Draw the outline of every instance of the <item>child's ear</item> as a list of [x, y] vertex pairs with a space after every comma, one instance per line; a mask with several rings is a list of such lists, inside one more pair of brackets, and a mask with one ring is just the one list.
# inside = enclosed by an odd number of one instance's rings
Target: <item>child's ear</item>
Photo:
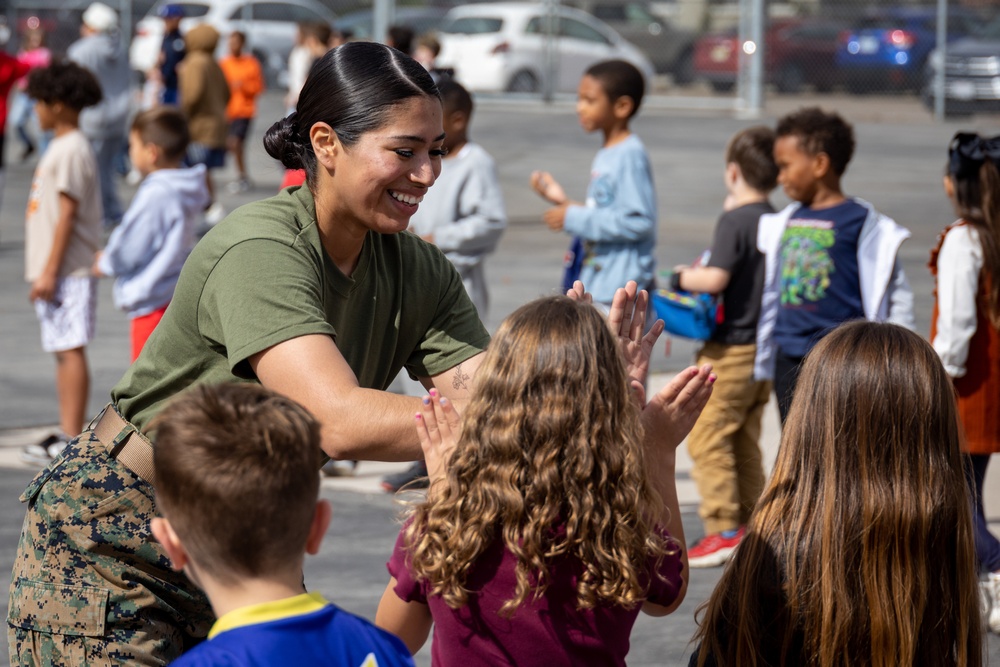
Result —
[[946, 195], [950, 200], [955, 201], [955, 184], [954, 180], [950, 174], [943, 175], [943, 185]]
[[307, 540], [306, 545], [306, 553], [313, 555], [318, 553], [323, 538], [329, 525], [332, 514], [332, 507], [328, 500], [322, 499], [317, 501], [316, 507]]
[[728, 189], [734, 186], [742, 179], [742, 174], [739, 165], [734, 162], [730, 162], [726, 164], [725, 175], [725, 183]]
[[823, 179], [831, 170], [831, 163], [829, 155], [824, 152], [819, 152], [813, 156], [813, 168], [814, 174], [817, 179]]
[[466, 130], [469, 120], [469, 114], [462, 111], [457, 110], [450, 113], [448, 117], [452, 128], [457, 132], [463, 132]]
[[627, 120], [633, 113], [635, 106], [634, 100], [629, 95], [620, 95], [614, 102], [612, 107], [615, 118], [619, 120]]
[[153, 535], [165, 550], [171, 561], [171, 565], [175, 571], [182, 571], [189, 562], [189, 557], [181, 542], [167, 519], [158, 517], [151, 520], [151, 530]]
[[309, 135], [317, 161], [331, 173], [335, 170], [337, 158], [344, 149], [336, 133], [329, 124], [322, 122], [316, 122], [310, 130]]

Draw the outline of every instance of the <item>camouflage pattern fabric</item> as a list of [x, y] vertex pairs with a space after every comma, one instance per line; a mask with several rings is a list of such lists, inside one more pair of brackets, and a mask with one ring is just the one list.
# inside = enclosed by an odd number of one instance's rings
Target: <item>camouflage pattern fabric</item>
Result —
[[32, 481], [20, 498], [28, 504], [13, 570], [8, 621], [10, 665], [165, 665], [206, 637], [214, 618], [207, 599], [182, 573], [174, 572], [164, 551], [150, 534], [149, 523], [156, 513], [152, 487], [110, 456], [89, 429], [69, 444], [62, 454]]

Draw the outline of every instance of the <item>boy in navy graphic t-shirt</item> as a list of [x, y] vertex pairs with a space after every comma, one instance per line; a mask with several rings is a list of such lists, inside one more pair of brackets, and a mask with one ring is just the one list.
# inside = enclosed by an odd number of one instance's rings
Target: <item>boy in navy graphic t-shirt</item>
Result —
[[819, 339], [843, 322], [859, 318], [894, 322], [913, 328], [912, 295], [896, 253], [909, 232], [862, 200], [844, 196], [840, 182], [854, 149], [853, 129], [837, 113], [827, 113], [818, 108], [805, 108], [781, 118], [777, 126], [774, 154], [779, 171], [778, 180], [794, 203], [779, 213], [761, 217], [757, 245], [766, 256], [766, 271], [755, 368], [757, 379], [773, 379], [782, 423], [790, 407], [800, 364]]

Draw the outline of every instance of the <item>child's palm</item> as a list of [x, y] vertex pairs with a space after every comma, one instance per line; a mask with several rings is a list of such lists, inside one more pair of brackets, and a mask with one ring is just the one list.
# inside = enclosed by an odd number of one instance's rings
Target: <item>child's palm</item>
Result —
[[624, 357], [630, 382], [637, 382], [644, 386], [648, 374], [649, 364], [655, 342], [663, 331], [663, 320], [657, 320], [647, 333], [643, 335], [645, 327], [649, 296], [647, 290], [638, 290], [636, 281], [629, 281], [624, 288], [619, 288], [613, 298], [608, 317], [609, 324], [619, 339], [619, 345]]
[[565, 192], [561, 185], [555, 180], [549, 172], [541, 171], [536, 171], [531, 174], [530, 181], [532, 187], [538, 194], [552, 203], [558, 205], [566, 203], [567, 199]]

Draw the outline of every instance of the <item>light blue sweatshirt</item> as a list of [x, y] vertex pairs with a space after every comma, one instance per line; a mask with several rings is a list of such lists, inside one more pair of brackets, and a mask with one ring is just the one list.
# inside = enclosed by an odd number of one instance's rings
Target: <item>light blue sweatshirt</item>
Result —
[[657, 207], [651, 167], [646, 151], [640, 139], [633, 134], [618, 144], [599, 150], [593, 161], [585, 206], [570, 206], [565, 213], [564, 231], [581, 238], [584, 246], [584, 256], [580, 278], [596, 302], [610, 303], [616, 289], [624, 286], [627, 281], [635, 280], [641, 289], [651, 285], [655, 272], [653, 249], [656, 241]]
[[118, 227], [112, 232], [97, 266], [105, 275], [116, 276], [113, 293], [115, 306], [134, 318], [148, 314], [167, 304], [171, 299], [183, 264], [194, 245], [196, 221], [209, 202], [203, 164], [191, 168], [158, 170], [151, 173], [143, 181]]

